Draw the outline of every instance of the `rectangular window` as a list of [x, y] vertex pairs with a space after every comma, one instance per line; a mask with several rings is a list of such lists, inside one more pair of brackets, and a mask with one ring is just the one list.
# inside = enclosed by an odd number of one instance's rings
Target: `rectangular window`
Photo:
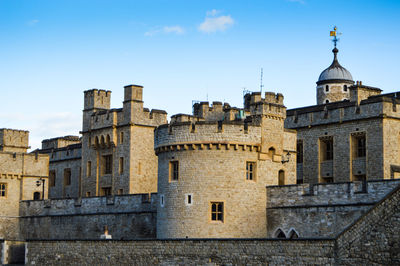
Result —
[[303, 141], [298, 141], [297, 144], [297, 163], [303, 163]]
[[68, 186], [71, 185], [71, 170], [70, 168], [66, 168], [65, 170], [64, 168], [64, 186]]
[[123, 189], [119, 189], [118, 191], [118, 195], [123, 195]]
[[366, 140], [365, 135], [356, 138], [356, 146], [357, 144], [356, 153], [357, 157], [365, 157], [366, 155]]
[[87, 193], [86, 191], [86, 197], [90, 197], [91, 195], [92, 194], [88, 191]]
[[87, 167], [86, 174], [87, 172], [87, 177], [90, 177], [92, 175], [91, 171], [92, 173], [91, 168], [92, 168], [91, 161], [88, 161], [87, 163]]
[[103, 187], [101, 190], [101, 196], [107, 196], [111, 195], [111, 187]]
[[193, 203], [193, 194], [189, 193], [191, 194], [185, 194], [185, 205], [188, 206], [192, 205]]
[[170, 181], [177, 181], [179, 178], [179, 162], [177, 161], [172, 161], [171, 160], [169, 169], [170, 171]]
[[124, 132], [120, 132], [120, 144], [122, 144], [124, 140]]
[[0, 197], [7, 197], [7, 184], [5, 183], [0, 183]]
[[106, 155], [104, 156], [103, 157], [103, 174], [112, 174], [112, 155]]
[[50, 172], [49, 170], [49, 185], [50, 187], [54, 187], [55, 186], [55, 182], [56, 174], [55, 170], [51, 170]]
[[211, 221], [218, 221], [223, 222], [224, 220], [224, 203], [222, 202], [211, 202]]
[[326, 138], [322, 139], [320, 145], [321, 143], [321, 149], [322, 161], [333, 160], [333, 138], [329, 137], [331, 138]]
[[124, 170], [124, 159], [125, 158], [121, 157], [119, 159], [119, 174], [123, 174]]
[[253, 181], [255, 180], [256, 168], [256, 163], [254, 162], [246, 162], [246, 180], [253, 180]]

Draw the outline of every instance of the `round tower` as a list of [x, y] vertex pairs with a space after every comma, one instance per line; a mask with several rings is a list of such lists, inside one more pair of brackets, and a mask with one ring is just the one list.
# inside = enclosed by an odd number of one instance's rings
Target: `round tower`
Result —
[[157, 238], [213, 238], [266, 237], [266, 178], [256, 173], [266, 170], [257, 165], [259, 147], [257, 143], [261, 134], [261, 126], [249, 126], [245, 128], [244, 124], [208, 122], [190, 123], [192, 122], [160, 126], [156, 131], [156, 151], [159, 163], [158, 174], [158, 187], [159, 203], [157, 213]]
[[337, 58], [337, 54], [339, 50], [335, 47], [332, 51], [334, 55], [334, 59], [331, 65], [321, 73], [317, 82], [317, 105], [324, 104], [334, 102], [341, 101], [350, 99], [350, 92], [349, 87], [353, 85], [354, 83], [351, 73], [346, 69], [340, 65]]
[[[283, 123], [286, 109], [283, 105], [283, 95], [267, 93], [264, 100], [259, 94], [255, 93], [249, 96], [246, 112], [248, 116], [244, 119], [239, 118], [239, 112], [232, 121], [227, 118], [216, 121], [212, 119], [217, 116], [209, 114], [210, 120], [196, 116], [178, 115], [171, 117], [171, 123], [159, 126], [155, 131], [155, 151], [158, 156], [158, 191], [159, 203], [157, 209], [157, 238], [266, 238], [266, 185], [275, 185], [292, 184], [296, 182], [295, 159], [287, 160], [289, 150], [295, 158], [295, 133], [283, 131]], [[290, 136], [282, 137], [286, 134], [294, 134], [294, 139]], [[205, 108], [214, 112], [214, 108]]]

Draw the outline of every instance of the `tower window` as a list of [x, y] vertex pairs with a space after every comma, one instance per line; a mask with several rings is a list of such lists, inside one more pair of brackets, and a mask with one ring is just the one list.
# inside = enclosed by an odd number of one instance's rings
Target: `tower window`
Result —
[[0, 183], [0, 197], [7, 197], [7, 184], [5, 183]]
[[326, 105], [327, 104], [330, 102], [327, 98], [325, 101]]
[[106, 155], [104, 156], [103, 157], [103, 174], [112, 174], [112, 155]]
[[71, 185], [71, 170], [70, 168], [66, 168], [65, 170], [64, 168], [64, 186], [68, 186]]
[[33, 200], [40, 200], [41, 196], [41, 193], [39, 192], [34, 192], [33, 196]]
[[329, 92], [329, 85], [326, 85], [325, 87], [325, 91], [328, 92]]
[[87, 164], [87, 177], [90, 177], [91, 175], [91, 161], [88, 161]]
[[343, 87], [343, 91], [346, 92], [348, 91], [348, 89], [347, 85], [344, 85]]
[[302, 141], [298, 141], [297, 144], [297, 163], [303, 163], [303, 143]]
[[49, 185], [50, 187], [54, 187], [55, 185], [55, 180], [56, 174], [55, 170], [51, 170], [50, 172], [49, 170]]
[[193, 201], [193, 195], [191, 194], [185, 194], [185, 205], [189, 206], [192, 205]]
[[250, 180], [254, 181], [255, 180], [256, 170], [256, 163], [254, 162], [246, 162], [246, 180]]
[[169, 166], [170, 176], [170, 181], [177, 181], [179, 178], [179, 162], [177, 161], [171, 161]]
[[119, 174], [123, 174], [124, 170], [124, 159], [125, 158], [121, 157], [119, 159]]
[[285, 185], [285, 174], [283, 170], [280, 170], [278, 173], [278, 185], [280, 186]]
[[332, 160], [333, 158], [333, 138], [328, 138], [321, 140], [320, 147], [321, 145], [321, 151], [322, 159], [323, 161]]
[[352, 139], [353, 143], [353, 147], [354, 151], [353, 153], [354, 157], [365, 157], [366, 155], [366, 138], [365, 133], [360, 133], [353, 135]]
[[211, 202], [211, 221], [218, 221], [223, 222], [224, 210], [224, 203], [222, 202]]

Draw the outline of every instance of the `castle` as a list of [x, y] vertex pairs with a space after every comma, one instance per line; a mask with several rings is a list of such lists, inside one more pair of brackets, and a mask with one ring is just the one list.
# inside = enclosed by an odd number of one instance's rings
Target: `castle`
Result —
[[[283, 94], [248, 92], [243, 96], [243, 109], [219, 102], [198, 102], [193, 105], [193, 114], [173, 114], [168, 124], [166, 111], [143, 108], [143, 87], [138, 85], [124, 86], [123, 108], [110, 109], [111, 91], [93, 89], [84, 92], [82, 136], [67, 136], [43, 140], [41, 149], [28, 153], [28, 132], [5, 129], [0, 130], [0, 200], [3, 206], [0, 221], [0, 237], [4, 239], [2, 247], [2, 263], [11, 262], [21, 252], [26, 254], [25, 262], [31, 264], [86, 263], [89, 258], [90, 263], [213, 264], [280, 264], [285, 263], [314, 264], [399, 263], [399, 234], [392, 229], [399, 225], [400, 169], [400, 102], [397, 93], [382, 94], [380, 89], [354, 82], [350, 72], [338, 63], [338, 50], [335, 45], [333, 62], [320, 76], [317, 82], [317, 105], [286, 110]], [[98, 241], [106, 225], [115, 242]], [[92, 259], [81, 254], [94, 254]]]

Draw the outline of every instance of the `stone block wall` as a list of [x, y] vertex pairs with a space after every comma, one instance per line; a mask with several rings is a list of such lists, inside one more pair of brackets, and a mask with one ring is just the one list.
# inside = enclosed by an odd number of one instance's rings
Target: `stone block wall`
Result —
[[341, 233], [338, 237], [337, 241], [338, 251], [338, 264], [343, 265], [400, 265], [400, 211], [400, 186], [396, 186], [398, 187], [389, 194], [370, 210], [359, 219]]
[[333, 183], [309, 185], [309, 184], [285, 186], [284, 187], [278, 186], [267, 187], [267, 229], [268, 237], [276, 237], [279, 229], [289, 238], [292, 230], [300, 237], [334, 237], [344, 229], [351, 224], [400, 184], [400, 180], [378, 180], [376, 181], [369, 181], [364, 184], [361, 182]]
[[115, 239], [130, 239], [155, 238], [156, 216], [156, 206], [157, 198], [156, 194], [140, 194], [136, 195], [128, 195], [108, 197], [97, 197], [77, 199], [63, 199], [40, 201], [22, 201], [20, 211], [20, 226], [22, 236], [26, 239], [98, 239], [104, 232], [104, 226], [108, 226], [109, 233]]
[[207, 239], [205, 240], [154, 240], [132, 241], [78, 241], [74, 240], [68, 241], [28, 241], [27, 265], [38, 265], [47, 264], [56, 265], [71, 264], [102, 265], [106, 264], [113, 265], [281, 265], [285, 264], [300, 265], [334, 265], [334, 240], [299, 240], [295, 241], [275, 240], [263, 240], [251, 239], [243, 240], [235, 239], [225, 240]]

